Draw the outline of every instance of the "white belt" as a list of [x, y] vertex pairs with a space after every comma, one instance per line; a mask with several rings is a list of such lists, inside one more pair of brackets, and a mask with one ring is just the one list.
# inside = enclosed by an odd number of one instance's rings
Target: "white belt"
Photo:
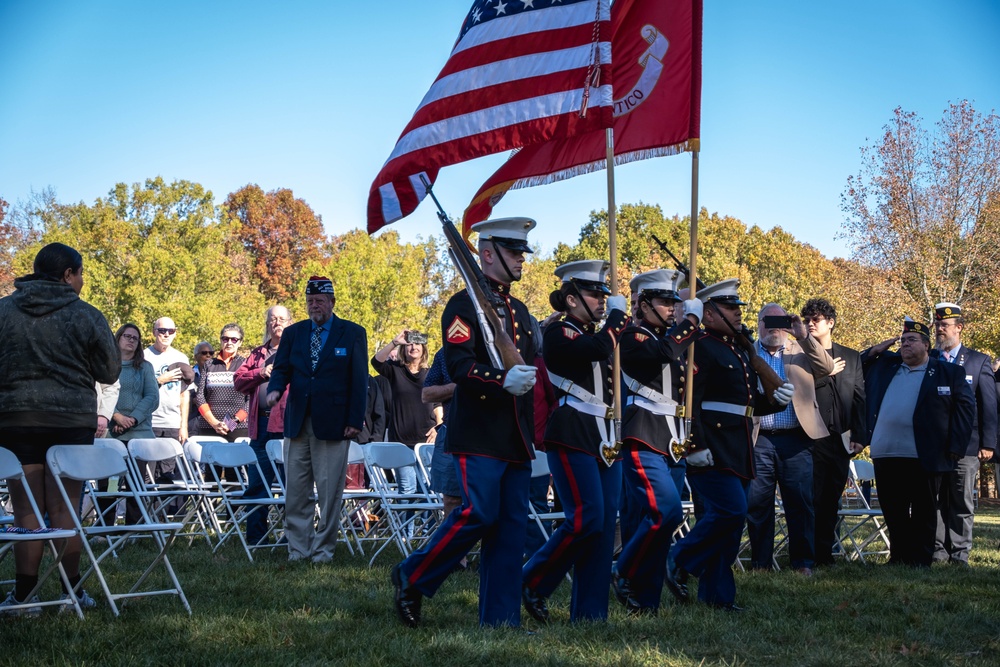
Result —
[[582, 401], [574, 396], [570, 395], [564, 397], [559, 400], [559, 404], [568, 406], [584, 414], [590, 415], [602, 419], [613, 419], [613, 409], [603, 404], [595, 404]]
[[[619, 451], [618, 437], [612, 438], [613, 433], [609, 427], [608, 421], [614, 419], [614, 409], [603, 402], [597, 396], [569, 380], [561, 377], [549, 370], [548, 375], [553, 385], [568, 394], [559, 400], [559, 404], [570, 407], [582, 413], [595, 417], [596, 426], [601, 440], [599, 447], [601, 458], [609, 468], [612, 465]], [[595, 387], [601, 387], [601, 378], [600, 365], [596, 362], [592, 362], [592, 368]]]
[[712, 401], [705, 401], [701, 403], [701, 409], [706, 410], [726, 413], [749, 418], [753, 417], [753, 407], [751, 406]]
[[683, 417], [684, 407], [674, 402], [656, 402], [648, 399], [642, 396], [637, 395], [628, 398], [627, 404], [633, 404], [654, 414], [664, 416]]
[[[622, 375], [627, 387], [635, 394], [653, 403], [660, 404], [669, 403], [673, 402], [670, 397], [649, 387], [644, 385], [623, 372]], [[669, 365], [666, 365], [664, 375], [664, 389], [670, 386]]]

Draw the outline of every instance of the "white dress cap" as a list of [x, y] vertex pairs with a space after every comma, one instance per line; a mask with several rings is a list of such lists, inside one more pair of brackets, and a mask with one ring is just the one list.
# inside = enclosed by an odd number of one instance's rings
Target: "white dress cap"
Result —
[[580, 288], [610, 294], [610, 290], [606, 283], [606, 275], [610, 266], [609, 262], [602, 260], [579, 260], [564, 264], [556, 268], [555, 275], [564, 282], [575, 282]]

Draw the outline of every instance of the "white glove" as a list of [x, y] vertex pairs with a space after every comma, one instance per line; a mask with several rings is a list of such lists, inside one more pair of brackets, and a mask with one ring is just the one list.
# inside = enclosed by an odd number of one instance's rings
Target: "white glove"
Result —
[[708, 449], [703, 449], [688, 455], [686, 459], [689, 465], [697, 467], [705, 467], [714, 465], [714, 460], [711, 451]]
[[608, 297], [607, 304], [607, 309], [610, 313], [611, 310], [618, 310], [625, 313], [628, 313], [628, 306], [626, 298], [622, 295], [614, 295]]
[[692, 315], [700, 322], [703, 320], [703, 302], [699, 299], [695, 298], [683, 301], [683, 316]]
[[773, 395], [775, 403], [781, 406], [787, 406], [791, 401], [793, 396], [794, 386], [790, 383], [786, 382], [775, 390]]
[[503, 387], [505, 390], [515, 396], [520, 396], [526, 393], [532, 389], [536, 380], [536, 367], [527, 365], [515, 365], [508, 371], [504, 380]]

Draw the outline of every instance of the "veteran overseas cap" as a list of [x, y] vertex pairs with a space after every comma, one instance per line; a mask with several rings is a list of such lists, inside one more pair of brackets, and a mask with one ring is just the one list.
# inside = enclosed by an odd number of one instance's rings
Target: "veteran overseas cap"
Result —
[[928, 338], [930, 338], [930, 331], [927, 325], [913, 320], [907, 316], [904, 320], [902, 333], [916, 333]]
[[740, 283], [739, 279], [733, 278], [715, 283], [697, 291], [697, 297], [704, 302], [712, 301], [719, 304], [743, 306], [747, 304], [739, 298], [737, 291], [739, 287]]
[[936, 304], [935, 309], [935, 321], [939, 321], [949, 319], [962, 318], [962, 311], [960, 306], [954, 303], [946, 302]]
[[480, 240], [490, 240], [499, 245], [516, 252], [533, 253], [527, 242], [527, 235], [537, 224], [535, 220], [524, 217], [512, 217], [487, 220], [474, 224], [470, 230], [478, 233]]
[[307, 295], [325, 294], [334, 295], [334, 290], [332, 282], [328, 277], [313, 276], [307, 281], [305, 293]]
[[610, 266], [609, 262], [602, 260], [580, 260], [564, 264], [556, 268], [555, 274], [563, 283], [572, 282], [580, 289], [599, 292], [605, 294], [610, 294], [611, 292], [606, 283], [606, 274]]
[[636, 275], [630, 282], [630, 286], [634, 295], [638, 293], [640, 297], [653, 298], [659, 298], [676, 301], [680, 300], [677, 286], [683, 276], [678, 270], [658, 269]]

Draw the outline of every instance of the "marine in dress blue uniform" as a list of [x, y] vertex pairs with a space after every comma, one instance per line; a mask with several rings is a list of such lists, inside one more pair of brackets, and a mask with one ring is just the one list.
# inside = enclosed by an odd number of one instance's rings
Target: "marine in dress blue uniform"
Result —
[[774, 393], [778, 403], [772, 403], [762, 391], [748, 355], [733, 336], [729, 323], [739, 330], [742, 325], [742, 302], [737, 295], [739, 280], [731, 279], [710, 286], [696, 293], [704, 302], [704, 329], [696, 338], [694, 350], [694, 406], [688, 454], [688, 478], [694, 492], [703, 499], [704, 511], [692, 530], [671, 548], [667, 563], [667, 585], [680, 601], [687, 601], [686, 577], [689, 573], [698, 577], [698, 599], [707, 604], [733, 611], [742, 610], [735, 603], [735, 581], [732, 568], [738, 552], [747, 512], [747, 489], [753, 474], [752, 416], [780, 411], [791, 399], [791, 384]]
[[504, 301], [496, 312], [525, 363], [506, 370], [493, 361], [470, 295], [464, 291], [451, 297], [441, 317], [447, 370], [456, 385], [450, 409], [446, 450], [453, 455], [462, 495], [462, 506], [451, 513], [425, 546], [392, 569], [396, 612], [405, 625], [416, 627], [420, 620], [422, 597], [432, 597], [443, 582], [475, 544], [481, 541], [479, 620], [483, 626], [520, 625], [519, 579], [526, 533], [530, 464], [532, 457], [534, 359], [536, 347], [530, 316], [524, 304], [510, 295], [510, 282], [520, 279], [524, 253], [531, 252], [526, 237], [536, 222], [525, 217], [488, 220], [472, 227], [479, 235], [480, 260], [494, 292]]
[[606, 619], [616, 517], [621, 485], [620, 455], [610, 407], [613, 403], [611, 356], [628, 321], [624, 296], [610, 297], [605, 325], [599, 331], [594, 328], [605, 313], [605, 298], [610, 292], [604, 280], [609, 263], [599, 260], [583, 260], [559, 266], [556, 271], [563, 285], [549, 296], [554, 310], [567, 313], [565, 320], [551, 324], [543, 333], [543, 357], [559, 402], [545, 430], [544, 447], [555, 488], [562, 502], [566, 518], [523, 568], [522, 595], [527, 612], [539, 622], [548, 622], [547, 600], [568, 572], [573, 569], [570, 621]]
[[622, 518], [637, 527], [624, 543], [612, 576], [614, 594], [631, 614], [655, 614], [659, 607], [671, 537], [683, 519], [680, 491], [668, 463], [672, 441], [684, 442], [683, 402], [684, 352], [697, 333], [701, 314], [701, 301], [696, 299], [686, 304], [690, 313], [679, 322], [675, 322], [674, 305], [680, 303], [677, 287], [681, 275], [678, 271], [661, 269], [637, 275], [631, 282], [633, 292], [638, 292], [640, 320], [632, 322], [622, 335], [621, 357], [626, 403], [623, 418], [623, 495], [629, 498], [625, 505], [634, 516]]

